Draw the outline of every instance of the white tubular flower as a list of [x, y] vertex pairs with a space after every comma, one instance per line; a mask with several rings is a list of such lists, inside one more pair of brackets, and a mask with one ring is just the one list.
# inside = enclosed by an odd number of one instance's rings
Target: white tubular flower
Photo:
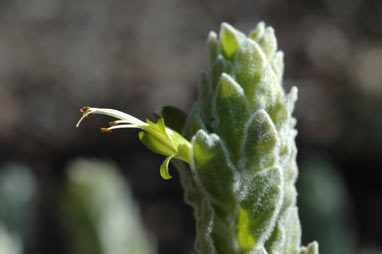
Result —
[[83, 114], [76, 126], [78, 128], [84, 118], [92, 114], [98, 114], [110, 116], [118, 119], [119, 120], [109, 122], [109, 128], [101, 128], [101, 131], [105, 133], [110, 133], [113, 129], [128, 128], [137, 128], [143, 130], [139, 132], [139, 138], [144, 145], [154, 152], [163, 155], [167, 156], [167, 157], [161, 166], [160, 171], [161, 176], [166, 180], [171, 178], [171, 177], [168, 171], [168, 167], [169, 161], [173, 158], [182, 160], [190, 164], [191, 148], [191, 144], [182, 136], [177, 132], [165, 126], [164, 119], [160, 118], [156, 124], [148, 120], [144, 122], [130, 115], [120, 111], [112, 109], [102, 108], [83, 107], [80, 111]]

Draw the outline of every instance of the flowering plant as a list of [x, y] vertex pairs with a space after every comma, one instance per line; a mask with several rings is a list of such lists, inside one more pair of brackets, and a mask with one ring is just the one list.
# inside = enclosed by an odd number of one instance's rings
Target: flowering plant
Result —
[[172, 107], [163, 107], [156, 113], [160, 117], [157, 123], [141, 121], [127, 114], [115, 110], [84, 107], [82, 111], [83, 115], [78, 124], [85, 117], [91, 114], [104, 114], [120, 119], [110, 123], [110, 127], [100, 129], [106, 133], [118, 128], [141, 128], [140, 139], [152, 151], [167, 156], [160, 169], [163, 178], [169, 179], [168, 164], [173, 157], [185, 191], [185, 201], [194, 208], [197, 232], [195, 248], [198, 253], [208, 254], [212, 253], [225, 254], [258, 253], [313, 254], [318, 253], [318, 245], [315, 241], [306, 247], [300, 247], [301, 231], [296, 202], [297, 193], [294, 185], [297, 177], [296, 155], [297, 151], [294, 140], [297, 132], [294, 128], [296, 121], [292, 116], [294, 105], [297, 98], [297, 88], [293, 88], [287, 95], [282, 87], [283, 63], [283, 53], [277, 50], [277, 42], [273, 28], [267, 26], [262, 22], [247, 36], [225, 22], [221, 25], [219, 37], [214, 31], [209, 34], [208, 43], [210, 49], [211, 67], [211, 75], [202, 74], [199, 98], [188, 115]]

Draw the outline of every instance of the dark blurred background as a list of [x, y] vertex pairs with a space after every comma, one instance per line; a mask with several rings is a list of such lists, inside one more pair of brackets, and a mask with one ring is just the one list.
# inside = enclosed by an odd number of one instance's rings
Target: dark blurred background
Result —
[[[60, 197], [68, 178], [66, 170], [68, 163], [77, 157], [96, 158], [114, 162], [128, 181], [134, 198], [138, 204], [143, 225], [155, 240], [158, 253], [189, 253], [193, 250], [194, 226], [192, 210], [182, 202], [183, 194], [176, 171], [172, 169], [173, 180], [163, 181], [159, 175], [159, 167], [163, 158], [148, 151], [138, 140], [136, 130], [121, 130], [108, 135], [99, 133], [99, 127], [105, 126], [110, 119], [106, 117], [90, 117], [79, 129], [74, 126], [80, 115], [79, 109], [86, 105], [119, 109], [143, 119], [151, 117], [157, 106], [171, 104], [188, 112], [197, 95], [200, 72], [210, 70], [206, 40], [209, 30], [218, 31], [221, 22], [226, 21], [248, 33], [261, 19], [275, 28], [280, 48], [285, 54], [284, 88], [288, 91], [293, 86], [298, 86], [299, 96], [295, 111], [299, 133], [297, 141], [301, 177], [308, 177], [311, 182], [321, 178], [323, 185], [299, 183], [301, 207], [300, 211], [305, 234], [303, 243], [329, 235], [333, 239], [340, 239], [345, 234], [344, 242], [337, 241], [337, 245], [349, 247], [349, 251], [339, 248], [335, 251], [329, 247], [321, 254], [382, 253], [382, 100], [382, 1], [378, 0], [245, 0], [241, 1], [227, 0], [200, 1], [170, 0], [153, 1], [143, 0], [33, 0], [0, 0], [0, 173], [13, 168], [19, 168], [30, 173], [34, 183], [26, 192], [35, 191], [33, 201], [22, 210], [29, 215], [29, 223], [23, 224], [16, 230], [4, 215], [2, 219], [9, 232], [30, 232], [21, 242], [23, 253], [71, 253], [68, 247], [70, 239], [61, 215]], [[338, 225], [342, 230], [332, 236], [323, 230], [309, 211], [314, 206], [320, 207], [331, 194], [335, 196], [333, 204], [335, 216], [326, 216], [327, 225]], [[16, 190], [25, 187], [25, 183], [15, 180]], [[315, 186], [314, 196], [318, 201], [306, 197], [311, 190]], [[2, 202], [0, 209], [6, 215], [8, 210]], [[330, 171], [325, 177], [314, 175], [319, 173]]]

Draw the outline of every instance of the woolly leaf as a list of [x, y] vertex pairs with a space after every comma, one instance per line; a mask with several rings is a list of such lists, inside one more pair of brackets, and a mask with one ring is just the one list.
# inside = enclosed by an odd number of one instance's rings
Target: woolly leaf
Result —
[[216, 252], [211, 234], [213, 229], [213, 224], [214, 212], [211, 206], [210, 202], [207, 198], [203, 200], [202, 204], [201, 213], [199, 219], [197, 223], [197, 229], [202, 232], [205, 232], [202, 234], [197, 235], [196, 241], [195, 246], [196, 244], [196, 249], [198, 253], [202, 253], [215, 254]]
[[259, 22], [254, 30], [250, 32], [249, 38], [250, 38], [255, 41], [257, 41], [263, 36], [265, 29], [265, 23], [263, 22]]
[[220, 79], [220, 77], [222, 73], [226, 73], [231, 74], [232, 68], [232, 63], [227, 60], [220, 54], [216, 57], [216, 58], [213, 64], [212, 77], [212, 90], [216, 90], [215, 89]]
[[211, 87], [210, 82], [206, 74], [202, 72], [201, 76], [200, 87], [199, 96], [198, 100], [200, 104], [200, 114], [204, 121], [208, 122], [208, 123], [212, 121], [213, 119], [211, 108], [211, 101], [210, 99], [212, 95]]
[[223, 73], [221, 77], [219, 85], [216, 92], [216, 97], [213, 109], [214, 109], [215, 121], [213, 125], [218, 133], [225, 141], [231, 156], [231, 160], [236, 164], [240, 156], [240, 142], [243, 136], [243, 130], [249, 116], [248, 104], [243, 90], [240, 85], [227, 74]]
[[220, 30], [220, 36], [223, 54], [224, 54], [226, 58], [231, 59], [232, 59], [234, 55], [237, 51], [239, 49], [240, 45], [245, 38], [245, 35], [240, 32], [227, 23], [222, 23]]
[[271, 63], [272, 65], [272, 67], [279, 80], [281, 80], [283, 75], [284, 69], [284, 53], [280, 51], [278, 51], [274, 56]]
[[259, 110], [251, 117], [246, 125], [245, 130], [245, 135], [243, 138], [241, 151], [243, 155], [240, 168], [241, 170], [245, 169], [253, 174], [261, 170], [262, 169], [270, 167], [276, 163], [276, 147], [278, 139], [277, 136], [277, 131], [276, 131], [272, 121], [267, 113], [263, 110]]
[[297, 209], [296, 207], [290, 207], [287, 209], [281, 214], [279, 223], [279, 227], [281, 227], [284, 229], [284, 233], [285, 241], [283, 242], [283, 246], [281, 247], [281, 251], [280, 253], [284, 254], [288, 254], [296, 252], [300, 247], [301, 236], [301, 232]]
[[210, 51], [210, 60], [212, 63], [214, 62], [216, 58], [219, 53], [219, 41], [215, 32], [211, 31], [208, 36], [208, 40], [207, 40]]
[[262, 73], [263, 69], [265, 68], [266, 62], [265, 56], [258, 44], [250, 39], [246, 39], [242, 46], [238, 51], [235, 58], [234, 67], [234, 74], [238, 83], [242, 86], [249, 101], [254, 103], [254, 99], [256, 87], [260, 80]]
[[259, 173], [250, 181], [244, 191], [242, 200], [240, 204], [240, 209], [237, 224], [237, 232], [238, 242], [241, 250], [251, 250], [257, 244], [262, 247], [262, 244], [269, 235], [274, 225], [281, 205], [282, 197], [282, 187], [283, 183], [281, 169], [277, 167], [274, 167]]
[[205, 190], [207, 195], [211, 199], [211, 203], [219, 205], [223, 209], [230, 209], [230, 206], [236, 202], [235, 193], [235, 184], [237, 181], [237, 173], [235, 168], [230, 162], [218, 136], [214, 134], [208, 135], [205, 131], [201, 130], [196, 133], [196, 134], [192, 140], [194, 165], [197, 176], [200, 182]]
[[310, 243], [307, 247], [307, 254], [318, 254], [319, 250], [319, 247], [317, 242], [314, 242]]
[[262, 48], [264, 52], [267, 57], [268, 61], [271, 61], [277, 49], [277, 41], [274, 33], [274, 29], [270, 27], [267, 27], [262, 37], [260, 38], [259, 43], [259, 44]]

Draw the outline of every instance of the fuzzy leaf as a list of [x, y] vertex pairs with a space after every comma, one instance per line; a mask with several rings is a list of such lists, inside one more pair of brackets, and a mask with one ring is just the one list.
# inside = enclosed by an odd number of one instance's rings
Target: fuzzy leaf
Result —
[[200, 232], [204, 232], [201, 234], [197, 235], [196, 242], [196, 249], [198, 253], [202, 253], [215, 254], [216, 252], [211, 234], [212, 234], [213, 226], [214, 212], [211, 206], [210, 202], [207, 198], [203, 200], [202, 205], [201, 211], [199, 219], [197, 223], [197, 228]]
[[265, 23], [263, 22], [259, 22], [254, 30], [252, 30], [249, 36], [252, 40], [257, 41], [263, 36], [265, 29]]
[[278, 222], [275, 227], [267, 242], [266, 243], [266, 249], [267, 249], [269, 253], [281, 253], [283, 248], [286, 236], [285, 235], [285, 229], [280, 224], [280, 222]]
[[281, 169], [277, 167], [274, 167], [259, 173], [249, 182], [247, 186], [243, 191], [244, 196], [240, 204], [240, 209], [237, 224], [237, 236], [239, 245], [242, 250], [250, 250], [254, 248], [257, 243], [260, 247], [272, 231], [281, 205], [282, 197], [282, 188], [283, 182]]
[[285, 240], [282, 247], [280, 248], [281, 250], [280, 254], [287, 254], [294, 253], [300, 248], [301, 234], [300, 224], [298, 216], [297, 208], [295, 207], [290, 207], [282, 213], [280, 217], [279, 223], [279, 227], [283, 228]]
[[218, 83], [220, 79], [222, 73], [226, 73], [231, 74], [232, 70], [232, 63], [227, 60], [220, 54], [219, 54], [213, 63], [212, 76], [212, 90], [215, 90]]
[[211, 31], [208, 36], [208, 40], [207, 41], [210, 51], [210, 60], [212, 64], [214, 62], [216, 58], [219, 53], [219, 41], [215, 32]]
[[254, 103], [255, 90], [261, 78], [263, 69], [265, 68], [266, 62], [265, 56], [260, 47], [257, 43], [249, 39], [246, 39], [242, 46], [238, 51], [236, 55], [234, 69], [234, 73], [237, 81], [243, 88], [247, 97], [250, 102]]
[[314, 242], [310, 243], [307, 247], [307, 254], [318, 254], [319, 252], [319, 247], [317, 242]]
[[284, 54], [282, 51], [278, 51], [274, 56], [271, 63], [272, 65], [272, 67], [279, 80], [281, 80], [283, 76], [284, 68]]
[[278, 138], [277, 137], [277, 131], [276, 131], [272, 121], [267, 113], [263, 110], [259, 110], [252, 116], [246, 125], [245, 132], [245, 136], [243, 137], [242, 144], [241, 153], [243, 154], [243, 158], [240, 166], [240, 170], [247, 170], [253, 174], [263, 169], [270, 167], [275, 164], [277, 156], [275, 148], [276, 148]]
[[318, 254], [318, 243], [314, 241], [315, 242], [310, 243], [307, 247], [302, 247], [300, 250], [299, 254]]
[[194, 165], [197, 176], [202, 186], [206, 191], [207, 196], [210, 198], [212, 203], [218, 205], [223, 209], [230, 209], [230, 206], [236, 202], [235, 188], [235, 184], [237, 181], [237, 171], [228, 159], [228, 157], [218, 136], [214, 134], [208, 135], [204, 130], [199, 130], [192, 140]]
[[202, 72], [201, 77], [199, 93], [199, 97], [198, 100], [200, 104], [200, 114], [203, 120], [209, 123], [213, 120], [212, 112], [211, 107], [211, 101], [210, 99], [212, 95], [211, 86], [210, 82], [206, 74]]
[[277, 49], [277, 41], [274, 33], [274, 29], [270, 27], [267, 27], [265, 31], [263, 36], [260, 38], [259, 43], [259, 44], [262, 48], [264, 52], [267, 57], [268, 61], [271, 61]]
[[227, 23], [222, 23], [220, 31], [220, 37], [222, 48], [223, 53], [227, 59], [232, 59], [235, 54], [239, 48], [242, 42], [245, 38], [245, 35], [240, 32]]
[[220, 82], [217, 88], [215, 101], [213, 109], [214, 109], [215, 121], [213, 125], [218, 133], [225, 141], [231, 156], [231, 160], [235, 163], [238, 162], [240, 155], [240, 143], [244, 134], [243, 131], [245, 125], [249, 117], [249, 110], [247, 101], [243, 90], [241, 86], [227, 74], [223, 73], [220, 79]]

